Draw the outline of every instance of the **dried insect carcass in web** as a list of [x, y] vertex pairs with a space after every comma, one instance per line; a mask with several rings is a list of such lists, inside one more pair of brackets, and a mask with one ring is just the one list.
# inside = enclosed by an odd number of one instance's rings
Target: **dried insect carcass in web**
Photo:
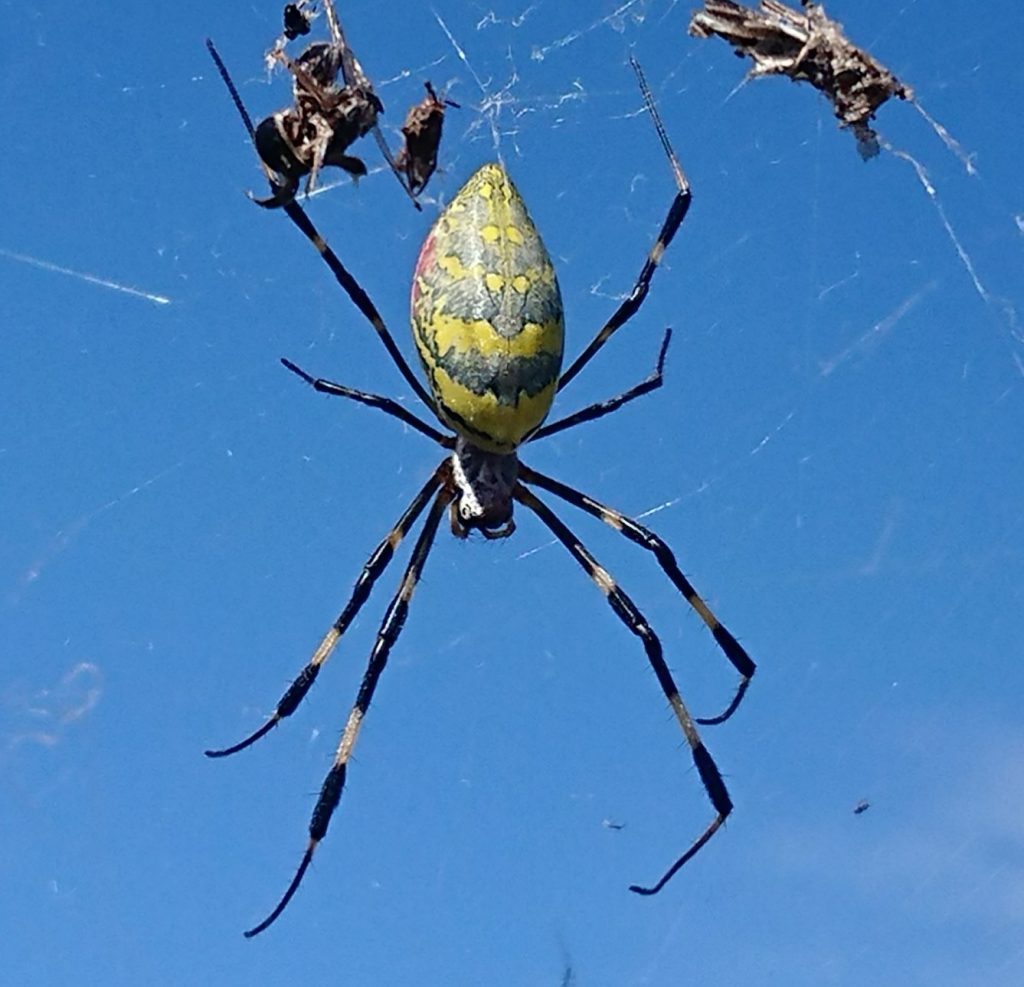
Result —
[[[364, 162], [347, 151], [358, 140], [371, 132], [384, 159], [417, 209], [421, 208], [416, 198], [435, 170], [445, 107], [459, 105], [438, 96], [427, 82], [428, 97], [409, 111], [403, 131], [406, 142], [396, 161], [377, 123], [385, 108], [346, 39], [331, 0], [298, 0], [283, 7], [283, 32], [265, 56], [269, 66], [283, 65], [293, 78], [293, 104], [262, 120], [255, 128], [246, 120], [272, 189], [271, 197], [254, 200], [266, 208], [285, 207], [294, 200], [301, 179], [306, 178], [305, 194], [312, 192], [323, 167], [339, 167], [358, 179], [368, 172]], [[294, 60], [285, 52], [289, 42], [309, 32], [319, 6], [325, 15], [331, 40], [312, 43]], [[221, 71], [245, 119], [246, 114], [225, 69]]]
[[437, 154], [441, 138], [445, 112], [448, 107], [460, 108], [458, 103], [438, 95], [428, 80], [425, 84], [427, 95], [422, 102], [410, 108], [402, 129], [404, 144], [396, 157], [396, 167], [405, 175], [409, 190], [415, 195], [424, 189], [437, 167]]
[[285, 53], [285, 45], [300, 20], [308, 26], [309, 16], [303, 4], [289, 6], [285, 12], [285, 34], [268, 53], [268, 62], [283, 64], [293, 76], [293, 103], [260, 122], [255, 129], [254, 144], [267, 171], [273, 195], [257, 202], [269, 208], [283, 206], [294, 198], [301, 179], [305, 177], [307, 195], [315, 186], [320, 169], [328, 166], [339, 167], [355, 177], [364, 176], [368, 170], [362, 160], [347, 153], [348, 147], [375, 127], [383, 106], [347, 42], [331, 5], [325, 5], [332, 40], [312, 43], [294, 60]]
[[690, 35], [703, 38], [716, 35], [726, 40], [740, 57], [748, 56], [754, 61], [748, 76], [785, 75], [797, 82], [808, 82], [828, 97], [842, 126], [850, 129], [856, 137], [860, 154], [865, 160], [879, 153], [878, 134], [868, 125], [878, 108], [892, 97], [912, 101], [913, 92], [867, 52], [851, 43], [843, 33], [842, 25], [828, 17], [823, 5], [804, 0], [802, 12], [775, 0], [761, 0], [759, 9], [748, 8], [730, 0], [705, 0], [703, 8], [693, 14], [689, 28]]

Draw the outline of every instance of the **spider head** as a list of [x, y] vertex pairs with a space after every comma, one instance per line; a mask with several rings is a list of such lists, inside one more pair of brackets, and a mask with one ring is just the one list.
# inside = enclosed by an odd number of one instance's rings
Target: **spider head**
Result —
[[508, 537], [514, 531], [513, 508], [513, 495], [518, 473], [518, 459], [514, 452], [509, 454], [488, 452], [475, 446], [460, 436], [451, 457], [451, 481], [456, 492], [451, 511], [452, 530], [457, 537], [464, 538], [473, 530], [479, 530], [488, 540]]

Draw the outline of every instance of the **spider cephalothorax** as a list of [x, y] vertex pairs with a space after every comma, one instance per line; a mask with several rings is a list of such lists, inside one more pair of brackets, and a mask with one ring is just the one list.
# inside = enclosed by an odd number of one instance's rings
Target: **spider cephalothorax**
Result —
[[[630, 888], [640, 894], [655, 894], [719, 829], [733, 807], [719, 770], [700, 738], [696, 724], [721, 723], [736, 709], [756, 668], [749, 655], [717, 619], [682, 573], [668, 544], [638, 522], [519, 461], [522, 445], [607, 414], [660, 386], [669, 333], [665, 337], [654, 374], [620, 394], [545, 425], [555, 394], [562, 390], [642, 304], [658, 265], [688, 211], [691, 191], [662, 127], [638, 65], [634, 64], [644, 97], [675, 175], [677, 190], [662, 227], [628, 296], [565, 372], [561, 371], [564, 321], [560, 294], [552, 263], [520, 197], [501, 163], [487, 164], [472, 176], [436, 221], [423, 245], [412, 282], [412, 331], [429, 384], [429, 393], [412, 371], [371, 300], [293, 200], [284, 211], [314, 245], [341, 286], [377, 332], [406, 382], [438, 421], [456, 434], [445, 434], [392, 399], [312, 376], [286, 359], [285, 366], [318, 391], [376, 407], [436, 442], [447, 452], [396, 523], [368, 559], [342, 612], [279, 702], [272, 716], [248, 738], [228, 748], [206, 752], [215, 758], [246, 748], [297, 708], [403, 540], [426, 512], [403, 576], [383, 618], [363, 679], [312, 815], [307, 846], [292, 881], [270, 915], [245, 935], [261, 933], [280, 915], [296, 891], [339, 803], [354, 745], [391, 650], [405, 622], [409, 604], [446, 510], [457, 537], [478, 529], [487, 538], [505, 538], [513, 532], [513, 505], [518, 503], [540, 519], [601, 590], [616, 616], [640, 641], [685, 738], [715, 817], [654, 885]], [[598, 519], [645, 549], [700, 617], [742, 679], [726, 711], [707, 720], [689, 714], [666, 662], [660, 640], [631, 599], [557, 515], [534, 492], [537, 487]]]
[[456, 493], [451, 509], [451, 522], [453, 533], [458, 537], [466, 538], [472, 529], [476, 529], [489, 539], [509, 537], [515, 529], [513, 517], [513, 495], [518, 477], [519, 463], [516, 453], [494, 453], [479, 448], [460, 436], [451, 457], [452, 480]]

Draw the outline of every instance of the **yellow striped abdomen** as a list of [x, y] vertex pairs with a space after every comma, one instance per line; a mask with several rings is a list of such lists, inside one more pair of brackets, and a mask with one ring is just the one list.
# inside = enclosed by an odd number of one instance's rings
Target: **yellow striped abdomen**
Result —
[[549, 256], [519, 194], [500, 164], [487, 164], [475, 173], [439, 217], [423, 244], [413, 277], [411, 316], [415, 341], [440, 413], [444, 421], [473, 444], [490, 452], [510, 453], [543, 422], [552, 404], [562, 361], [564, 329], [563, 309], [556, 276]]

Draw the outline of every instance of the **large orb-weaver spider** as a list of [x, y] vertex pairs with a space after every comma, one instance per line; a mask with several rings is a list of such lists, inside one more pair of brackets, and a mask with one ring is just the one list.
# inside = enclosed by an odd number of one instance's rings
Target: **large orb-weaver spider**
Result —
[[[582, 493], [519, 462], [518, 446], [603, 416], [660, 386], [670, 331], [666, 333], [653, 375], [621, 394], [544, 425], [554, 399], [617, 330], [639, 310], [664, 253], [682, 223], [691, 202], [690, 187], [661, 122], [639, 65], [631, 58], [646, 103], [675, 176], [677, 193], [631, 292], [570, 367], [562, 373], [563, 309], [553, 265], [518, 193], [501, 164], [485, 164], [467, 182], [435, 222], [422, 247], [412, 282], [412, 332], [432, 390], [429, 394], [409, 367], [372, 301], [321, 236], [295, 199], [282, 204], [287, 215], [316, 248], [335, 278], [376, 331], [401, 374], [430, 411], [455, 434], [445, 435], [392, 399], [314, 377], [286, 359], [281, 363], [316, 390], [381, 409], [450, 451], [364, 565], [348, 603], [278, 703], [272, 716], [250, 736], [231, 747], [205, 752], [219, 758], [247, 748], [296, 710], [404, 539], [430, 503], [430, 507], [397, 590], [385, 613], [352, 709], [312, 813], [308, 844], [289, 887], [268, 917], [244, 935], [254, 937], [276, 921], [297, 890], [342, 796], [349, 760], [384, 667], [405, 622], [410, 601], [446, 510], [455, 536], [465, 539], [474, 529], [490, 540], [512, 535], [515, 502], [535, 513], [600, 588], [617, 617], [641, 640], [654, 673], [680, 725], [716, 817], [653, 886], [630, 886], [637, 894], [654, 895], [710, 840], [733, 808], [719, 769], [701, 740], [696, 724], [721, 724], [737, 709], [756, 667], [736, 638], [721, 624], [682, 573], [669, 546], [646, 527]], [[663, 656], [661, 643], [635, 604], [554, 512], [530, 488], [540, 488], [599, 519], [652, 553], [666, 575], [698, 614], [742, 679], [731, 702], [721, 715], [703, 720], [690, 716]], [[211, 43], [210, 51], [251, 136], [253, 125], [224, 66]]]

